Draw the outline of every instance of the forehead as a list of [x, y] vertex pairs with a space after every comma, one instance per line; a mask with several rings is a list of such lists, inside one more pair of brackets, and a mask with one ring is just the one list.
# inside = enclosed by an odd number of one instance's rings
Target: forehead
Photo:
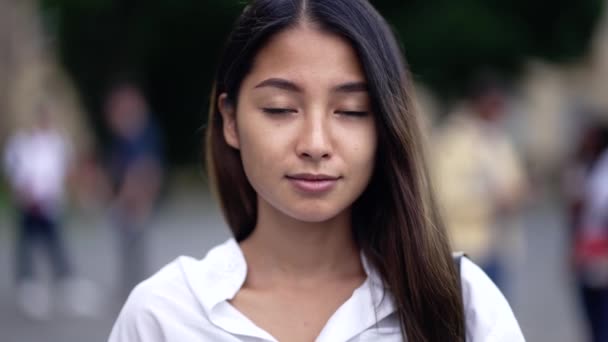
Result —
[[285, 30], [272, 37], [264, 47], [260, 50], [255, 58], [251, 74], [254, 78], [258, 77], [279, 76], [292, 77], [296, 79], [327, 82], [341, 82], [346, 80], [351, 81], [355, 80], [364, 81], [364, 75], [356, 52], [350, 42], [338, 35], [322, 31], [309, 25], [299, 25], [299, 26]]

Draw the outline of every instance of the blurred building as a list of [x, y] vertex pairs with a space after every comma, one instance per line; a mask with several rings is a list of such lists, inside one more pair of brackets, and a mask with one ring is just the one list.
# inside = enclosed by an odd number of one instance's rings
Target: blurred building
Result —
[[[591, 49], [585, 57], [567, 64], [553, 64], [538, 60], [530, 60], [518, 86], [519, 96], [518, 111], [518, 124], [514, 125], [520, 147], [526, 155], [533, 172], [539, 180], [549, 175], [557, 177], [558, 171], [574, 152], [575, 146], [573, 142], [578, 140], [587, 121], [607, 120], [608, 106], [608, 97], [605, 90], [608, 85], [608, 1], [605, 1], [601, 18], [592, 41]], [[593, 113], [594, 117], [586, 117], [581, 113]]]
[[32, 118], [36, 104], [42, 101], [51, 103], [59, 125], [75, 141], [78, 146], [86, 149], [92, 142], [88, 129], [84, 121], [83, 111], [79, 101], [77, 92], [56, 59], [52, 38], [45, 32], [41, 18], [38, 14], [38, 2], [31, 0], [20, 0], [18, 1], [0, 1], [0, 144], [4, 143], [9, 133], [17, 128], [25, 126]]
[[[597, 28], [595, 36], [593, 40], [593, 45], [588, 63], [589, 70], [588, 75], [590, 80], [583, 92], [588, 95], [589, 102], [600, 109], [603, 109], [603, 113], [608, 113], [608, 96], [606, 96], [606, 87], [608, 84], [608, 1], [605, 1], [602, 18]], [[608, 120], [608, 114], [603, 119]]]

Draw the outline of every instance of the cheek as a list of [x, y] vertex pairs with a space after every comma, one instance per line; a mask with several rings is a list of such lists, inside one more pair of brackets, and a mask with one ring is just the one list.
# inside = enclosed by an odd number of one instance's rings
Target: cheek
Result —
[[356, 130], [352, 129], [346, 132], [349, 136], [344, 140], [348, 142], [349, 157], [349, 161], [353, 167], [355, 167], [359, 170], [369, 172], [361, 172], [362, 175], [367, 177], [375, 162], [376, 151], [377, 147], [377, 137], [374, 126], [370, 125], [369, 127], [362, 127]]
[[280, 130], [276, 125], [266, 123], [262, 120], [249, 113], [239, 113], [240, 117], [237, 123], [240, 146], [240, 150], [244, 168], [248, 178], [253, 183], [260, 177], [264, 178], [278, 163], [281, 159], [283, 154], [284, 144]]

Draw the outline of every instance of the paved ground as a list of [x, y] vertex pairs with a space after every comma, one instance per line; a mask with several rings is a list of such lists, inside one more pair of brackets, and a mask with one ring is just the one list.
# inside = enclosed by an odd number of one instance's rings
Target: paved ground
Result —
[[[526, 247], [517, 254], [523, 257], [520, 268], [515, 260], [511, 264], [515, 269], [509, 297], [528, 341], [551, 342], [574, 342], [583, 341], [580, 317], [567, 275], [564, 262], [565, 232], [558, 205], [553, 201], [543, 201], [527, 209], [524, 219]], [[8, 215], [0, 213], [0, 340], [6, 342], [44, 341], [48, 342], [105, 341], [119, 307], [118, 301], [111, 296], [116, 270], [116, 258], [112, 231], [101, 215], [70, 215], [67, 228], [69, 249], [81, 274], [96, 282], [107, 300], [105, 313], [96, 319], [78, 319], [57, 315], [47, 322], [30, 322], [16, 312], [11, 289], [12, 271], [12, 231]], [[189, 191], [178, 191], [168, 197], [150, 232], [150, 269], [157, 269], [182, 253], [201, 258], [210, 247], [226, 239], [228, 235], [217, 208], [208, 194]]]

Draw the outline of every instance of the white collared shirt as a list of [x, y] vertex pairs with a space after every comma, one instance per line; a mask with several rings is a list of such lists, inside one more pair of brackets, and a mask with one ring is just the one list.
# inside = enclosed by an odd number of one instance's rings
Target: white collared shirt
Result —
[[35, 129], [30, 131], [20, 131], [10, 139], [7, 145], [4, 156], [4, 166], [9, 181], [16, 192], [26, 193], [30, 199], [40, 205], [52, 207], [58, 204], [62, 199], [70, 161], [70, 147], [66, 139], [56, 130], [47, 130]]
[[[247, 266], [240, 247], [233, 238], [214, 248], [201, 260], [181, 256], [134, 289], [120, 313], [109, 338], [109, 342], [140, 342], [222, 341], [229, 342], [244, 341], [248, 342], [277, 341], [274, 337], [255, 324], [228, 302], [241, 288], [246, 278]], [[354, 291], [352, 295], [330, 318], [315, 341], [323, 342], [403, 341], [391, 294], [384, 295], [381, 279], [362, 255], [363, 266], [368, 276], [364, 283]], [[461, 272], [466, 318], [467, 342], [485, 341], [510, 342], [524, 341], [520, 328], [505, 298], [481, 269], [464, 257], [461, 266]]]

